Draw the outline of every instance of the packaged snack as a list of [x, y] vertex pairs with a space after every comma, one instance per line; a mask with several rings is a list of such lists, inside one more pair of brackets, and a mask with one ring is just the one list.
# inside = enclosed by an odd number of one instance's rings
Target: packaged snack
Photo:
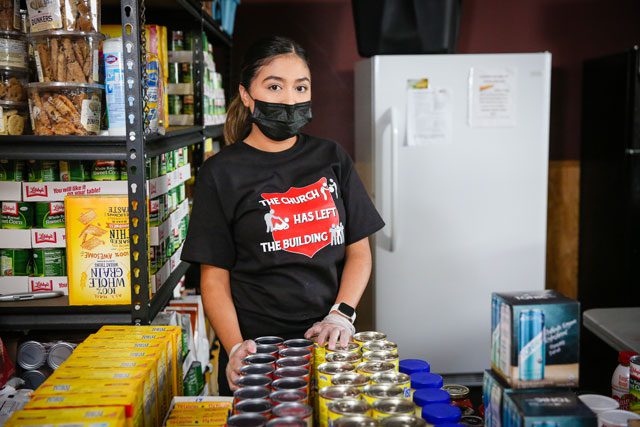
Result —
[[27, 2], [27, 8], [29, 20], [30, 31], [34, 33], [38, 32], [63, 29], [69, 31], [98, 32], [100, 29], [100, 9], [101, 5], [99, 0], [37, 0]]
[[8, 68], [0, 70], [0, 100], [15, 102], [26, 102], [27, 100], [26, 84], [28, 83], [28, 73], [24, 70]]
[[0, 0], [0, 30], [7, 31], [21, 31], [20, 0]]

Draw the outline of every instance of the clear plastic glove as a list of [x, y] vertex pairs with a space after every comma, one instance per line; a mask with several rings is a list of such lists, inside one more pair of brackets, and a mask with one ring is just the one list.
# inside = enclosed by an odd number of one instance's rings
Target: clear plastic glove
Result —
[[226, 367], [226, 374], [229, 386], [232, 392], [240, 388], [236, 385], [236, 381], [241, 377], [242, 360], [248, 356], [255, 353], [257, 349], [256, 344], [253, 340], [245, 340], [244, 342], [236, 344], [232, 349], [229, 355], [229, 361]]
[[323, 345], [326, 342], [328, 342], [328, 348], [334, 350], [337, 342], [339, 342], [341, 346], [346, 346], [355, 332], [355, 328], [349, 320], [338, 314], [334, 313], [330, 313], [320, 322], [315, 323], [305, 334], [305, 338], [310, 339], [317, 337], [316, 341], [319, 345]]

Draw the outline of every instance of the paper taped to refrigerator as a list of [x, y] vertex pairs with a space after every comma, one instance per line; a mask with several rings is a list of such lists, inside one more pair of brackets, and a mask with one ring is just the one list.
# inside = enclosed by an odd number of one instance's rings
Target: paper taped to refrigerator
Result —
[[516, 127], [517, 74], [516, 69], [511, 67], [497, 68], [489, 68], [471, 67], [469, 81], [469, 126], [474, 127]]
[[420, 82], [425, 82], [426, 78], [418, 81], [414, 80], [408, 80], [407, 97], [407, 146], [414, 146], [426, 145], [438, 143], [450, 143], [452, 138], [452, 122], [453, 112], [451, 90], [444, 88], [430, 88], [425, 85], [421, 87]]

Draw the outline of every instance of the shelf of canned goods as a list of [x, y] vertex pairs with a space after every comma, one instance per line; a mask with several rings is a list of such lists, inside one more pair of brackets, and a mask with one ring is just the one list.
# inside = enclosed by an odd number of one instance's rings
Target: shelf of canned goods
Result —
[[[178, 260], [185, 235], [188, 205], [184, 184], [196, 174], [211, 139], [220, 139], [223, 133], [225, 94], [221, 86], [229, 87], [232, 39], [197, 0], [104, 0], [97, 3], [98, 11], [78, 11], [75, 19], [63, 14], [62, 26], [54, 31], [37, 27], [42, 20], [34, 19], [27, 30], [21, 32], [0, 28], [0, 69], [15, 57], [2, 57], [2, 43], [17, 44], [25, 53], [17, 73], [9, 66], [3, 71], [1, 88], [21, 98], [19, 107], [0, 99], [4, 117], [0, 123], [0, 174], [7, 174], [0, 186], [0, 203], [6, 201], [19, 209], [30, 203], [64, 204], [65, 195], [88, 194], [127, 194], [131, 304], [101, 305], [70, 304], [64, 270], [54, 276], [26, 273], [22, 277], [0, 278], [18, 291], [64, 290], [66, 295], [57, 298], [1, 303], [0, 330], [75, 329], [96, 329], [105, 324], [149, 324], [171, 298], [175, 287], [187, 271], [188, 265]], [[54, 229], [32, 225], [0, 228], [4, 242], [0, 248], [12, 247], [8, 257], [12, 263], [28, 250], [33, 258], [37, 251], [64, 251], [66, 245], [64, 228]], [[123, 91], [122, 127], [114, 130], [111, 118], [107, 64], [107, 50], [114, 48], [121, 54]], [[20, 182], [7, 166], [19, 164], [25, 181], [29, 164], [41, 165], [36, 174], [55, 173], [58, 178]], [[161, 40], [160, 29], [170, 34], [170, 52], [165, 41], [164, 51], [171, 58], [152, 67], [154, 44]], [[115, 163], [117, 177], [112, 181], [92, 181], [97, 162]], [[159, 196], [168, 207], [154, 221], [149, 202]], [[153, 97], [166, 89], [169, 114], [163, 115]], [[106, 100], [109, 119], [109, 131], [100, 130], [101, 101]], [[174, 233], [179, 236], [164, 247], [161, 261], [152, 245], [164, 245], [163, 236]], [[160, 166], [150, 166], [165, 155], [173, 167], [160, 173]], [[57, 244], [35, 244], [38, 233], [59, 240]], [[89, 173], [90, 179], [61, 178], [65, 175]], [[98, 51], [104, 53], [105, 71], [98, 67]], [[27, 46], [34, 52], [30, 79]], [[214, 51], [220, 73], [211, 72]], [[94, 116], [86, 116], [83, 102], [94, 111]], [[161, 76], [165, 81], [161, 91], [154, 85]], [[170, 65], [169, 73], [160, 73], [157, 69], [165, 66]], [[103, 22], [119, 22], [119, 25], [100, 25], [100, 14]], [[9, 276], [20, 270], [12, 264]], [[54, 124], [49, 113], [61, 118]], [[14, 26], [21, 15], [15, 10]], [[33, 134], [28, 135], [29, 115]], [[14, 111], [20, 120], [11, 118]], [[14, 86], [20, 84], [20, 94]]]

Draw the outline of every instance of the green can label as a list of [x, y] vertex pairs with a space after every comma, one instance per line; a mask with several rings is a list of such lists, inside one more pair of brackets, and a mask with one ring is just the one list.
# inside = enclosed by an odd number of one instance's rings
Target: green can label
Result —
[[169, 173], [174, 171], [175, 169], [175, 164], [174, 151], [170, 151], [166, 153], [166, 172]]
[[151, 246], [150, 249], [150, 264], [151, 274], [155, 274], [158, 268], [158, 257], [159, 247], [157, 246]]
[[48, 276], [66, 276], [66, 262], [65, 249], [33, 249], [34, 271], [33, 275], [39, 277]]
[[126, 181], [127, 179], [128, 181], [128, 172], [127, 165], [126, 161], [120, 161], [119, 164], [120, 176], [120, 180]]
[[40, 161], [32, 160], [27, 162], [27, 182], [53, 182], [58, 181], [60, 177], [59, 162], [47, 160]]
[[178, 186], [178, 202], [181, 203], [186, 199], [186, 185], [183, 183]]
[[59, 161], [60, 173], [60, 180], [64, 182], [76, 182], [91, 181], [91, 162], [76, 160], [72, 160], [70, 161]]
[[150, 170], [149, 177], [150, 179], [159, 177], [160, 175], [160, 157], [156, 156], [157, 157], [152, 157], [150, 160]]
[[115, 181], [120, 180], [120, 171], [118, 165], [116, 161], [100, 160], [93, 162], [91, 169], [91, 176], [92, 180], [99, 181]]
[[165, 175], [167, 172], [167, 154], [163, 152], [160, 156], [159, 163], [158, 172], [159, 176]]
[[180, 96], [178, 95], [168, 95], [169, 107], [169, 114], [171, 115], [175, 115], [182, 114], [182, 100]]
[[64, 202], [35, 202], [35, 224], [36, 228], [65, 228], [65, 215]]
[[31, 251], [28, 249], [0, 249], [0, 276], [26, 276], [30, 274], [30, 269]]
[[2, 202], [2, 209], [1, 224], [3, 229], [28, 229], [32, 228], [34, 220], [34, 212], [32, 204], [27, 202]]
[[0, 181], [10, 181], [17, 182], [24, 181], [24, 168], [25, 166], [24, 161], [18, 160], [5, 160], [0, 160]]
[[162, 214], [160, 211], [160, 198], [156, 198], [149, 201], [149, 220], [150, 226], [155, 227], [159, 226], [162, 221]]

